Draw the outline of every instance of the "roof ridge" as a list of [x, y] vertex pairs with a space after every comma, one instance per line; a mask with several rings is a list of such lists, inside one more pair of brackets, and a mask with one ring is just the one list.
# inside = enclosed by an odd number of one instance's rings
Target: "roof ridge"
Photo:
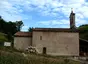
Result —
[[27, 37], [28, 37], [32, 36], [32, 32], [18, 32], [13, 35], [15, 36], [24, 37], [22, 36]]

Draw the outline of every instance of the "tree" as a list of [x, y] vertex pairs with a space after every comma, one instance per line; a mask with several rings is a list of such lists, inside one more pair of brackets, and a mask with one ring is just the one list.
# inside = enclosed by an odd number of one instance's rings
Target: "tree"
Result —
[[29, 27], [28, 32], [32, 32], [32, 29], [34, 28]]
[[81, 38], [88, 40], [88, 24], [83, 24], [85, 25], [82, 25], [78, 27], [80, 39]]
[[23, 25], [24, 25], [22, 21], [16, 21], [17, 32], [18, 31], [20, 31]]
[[2, 18], [0, 15], [0, 20]]
[[12, 22], [10, 21], [8, 22], [7, 23], [7, 27], [6, 25], [7, 29], [6, 28], [5, 32], [7, 35], [7, 37], [9, 41], [13, 40], [13, 36], [17, 31], [16, 22]]
[[11, 22], [13, 21], [6, 22], [0, 15], [0, 32], [3, 33], [7, 34], [7, 37], [9, 41], [12, 41], [13, 40], [13, 36], [16, 32], [20, 31], [23, 25], [23, 22], [21, 21]]
[[7, 22], [3, 19], [2, 18], [0, 15], [0, 32], [4, 32], [5, 27], [6, 23]]

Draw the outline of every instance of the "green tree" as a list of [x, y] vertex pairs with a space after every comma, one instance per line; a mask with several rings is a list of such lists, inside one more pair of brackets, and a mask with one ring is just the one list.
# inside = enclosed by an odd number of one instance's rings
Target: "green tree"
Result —
[[80, 38], [82, 38], [88, 40], [88, 24], [83, 24], [85, 25], [82, 25], [78, 27]]
[[4, 32], [5, 27], [6, 23], [7, 22], [3, 19], [2, 18], [0, 15], [0, 32]]
[[17, 31], [20, 31], [23, 26], [24, 25], [22, 21], [16, 21], [16, 22]]
[[11, 22], [13, 21], [6, 22], [0, 15], [0, 32], [3, 33], [7, 34], [7, 37], [9, 41], [12, 41], [13, 40], [13, 36], [16, 32], [20, 31], [23, 25], [23, 22], [21, 21]]
[[32, 32], [32, 29], [34, 28], [29, 27], [28, 32]]

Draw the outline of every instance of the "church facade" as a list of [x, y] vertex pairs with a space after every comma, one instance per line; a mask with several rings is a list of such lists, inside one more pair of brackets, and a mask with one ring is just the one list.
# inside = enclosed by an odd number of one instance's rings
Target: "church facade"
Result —
[[45, 53], [43, 54], [56, 55], [71, 56], [79, 56], [79, 34], [77, 30], [74, 28], [76, 28], [75, 25], [75, 13], [73, 13], [73, 10], [70, 15], [70, 28], [34, 28], [33, 27], [32, 32], [18, 32], [15, 34], [14, 41], [14, 47], [19, 50], [25, 50], [28, 46], [32, 46], [36, 48], [38, 53], [40, 54]]

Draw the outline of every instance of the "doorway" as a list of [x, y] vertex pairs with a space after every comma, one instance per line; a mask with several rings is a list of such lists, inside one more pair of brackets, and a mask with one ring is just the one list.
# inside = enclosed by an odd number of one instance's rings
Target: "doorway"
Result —
[[43, 54], [46, 54], [46, 47], [43, 47]]

